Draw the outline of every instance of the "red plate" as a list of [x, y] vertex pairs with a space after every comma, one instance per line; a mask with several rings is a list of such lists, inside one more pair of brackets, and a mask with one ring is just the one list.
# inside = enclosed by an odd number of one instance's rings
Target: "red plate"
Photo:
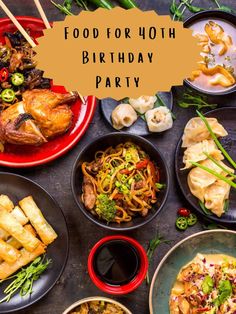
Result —
[[[29, 146], [11, 145], [9, 144], [5, 145], [5, 149], [4, 153], [0, 153], [0, 165], [9, 167], [22, 168], [35, 166], [44, 164], [53, 160], [63, 155], [77, 143], [88, 127], [93, 117], [96, 106], [96, 98], [92, 96], [87, 96], [86, 103], [84, 106], [79, 100], [71, 106], [74, 116], [72, 125], [68, 132], [49, 141], [49, 142], [38, 147]], [[34, 39], [43, 35], [43, 30], [45, 27], [43, 21], [39, 19], [31, 17], [23, 17], [16, 17], [23, 27], [30, 30], [30, 34]], [[13, 32], [17, 29], [8, 18], [4, 19], [0, 19], [0, 41], [3, 42], [3, 34], [5, 31], [9, 32]], [[66, 92], [65, 88], [61, 86], [56, 86], [52, 86], [52, 90], [56, 92], [62, 93]]]

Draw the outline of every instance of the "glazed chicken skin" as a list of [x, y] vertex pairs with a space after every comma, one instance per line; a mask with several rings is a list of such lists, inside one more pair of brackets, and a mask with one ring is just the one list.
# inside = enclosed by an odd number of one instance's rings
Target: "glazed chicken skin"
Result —
[[21, 145], [32, 145], [37, 146], [47, 142], [48, 139], [64, 133], [68, 130], [72, 122], [73, 114], [68, 104], [72, 103], [78, 98], [78, 94], [72, 94], [68, 93], [64, 94], [55, 93], [47, 89], [35, 89], [30, 91], [26, 91], [23, 95], [23, 101], [17, 103], [0, 112], [0, 142]]

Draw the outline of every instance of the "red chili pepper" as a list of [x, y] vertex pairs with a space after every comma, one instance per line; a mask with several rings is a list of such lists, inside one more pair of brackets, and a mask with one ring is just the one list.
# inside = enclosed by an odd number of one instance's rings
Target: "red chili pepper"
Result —
[[185, 208], [180, 208], [177, 213], [178, 213], [179, 216], [188, 217], [190, 216], [190, 210], [189, 210]]
[[2, 68], [0, 71], [0, 82], [4, 82], [8, 79], [9, 75], [9, 72], [7, 68]]
[[141, 169], [147, 167], [147, 166], [149, 162], [149, 161], [150, 160], [146, 159], [142, 161], [140, 161], [140, 162], [136, 164], [136, 169], [140, 170]]
[[123, 174], [127, 175], [131, 173], [131, 171], [127, 169], [123, 169], [119, 172], [122, 174]]

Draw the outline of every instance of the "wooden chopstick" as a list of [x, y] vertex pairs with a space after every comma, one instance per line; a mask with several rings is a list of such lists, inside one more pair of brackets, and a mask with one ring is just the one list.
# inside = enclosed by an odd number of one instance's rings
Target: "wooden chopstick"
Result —
[[46, 28], [49, 29], [51, 28], [51, 26], [47, 18], [45, 13], [39, 0], [34, 0], [34, 2], [37, 8], [42, 19], [44, 23]]
[[0, 0], [0, 6], [2, 9], [11, 20], [13, 23], [25, 38], [32, 47], [35, 47], [36, 45], [32, 38], [29, 35], [17, 20], [11, 12], [3, 2], [4, 1]]

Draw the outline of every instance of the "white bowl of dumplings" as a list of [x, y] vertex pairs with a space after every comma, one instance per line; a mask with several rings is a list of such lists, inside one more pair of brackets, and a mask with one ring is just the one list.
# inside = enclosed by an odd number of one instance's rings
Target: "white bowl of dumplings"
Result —
[[114, 129], [120, 130], [125, 127], [127, 128], [131, 126], [136, 122], [140, 115], [144, 115], [147, 125], [149, 132], [162, 132], [172, 128], [173, 124], [173, 120], [171, 111], [165, 106], [154, 107], [157, 100], [157, 96], [141, 96], [136, 99], [130, 98], [128, 103], [122, 103], [116, 106], [116, 108], [112, 111], [111, 118]]

